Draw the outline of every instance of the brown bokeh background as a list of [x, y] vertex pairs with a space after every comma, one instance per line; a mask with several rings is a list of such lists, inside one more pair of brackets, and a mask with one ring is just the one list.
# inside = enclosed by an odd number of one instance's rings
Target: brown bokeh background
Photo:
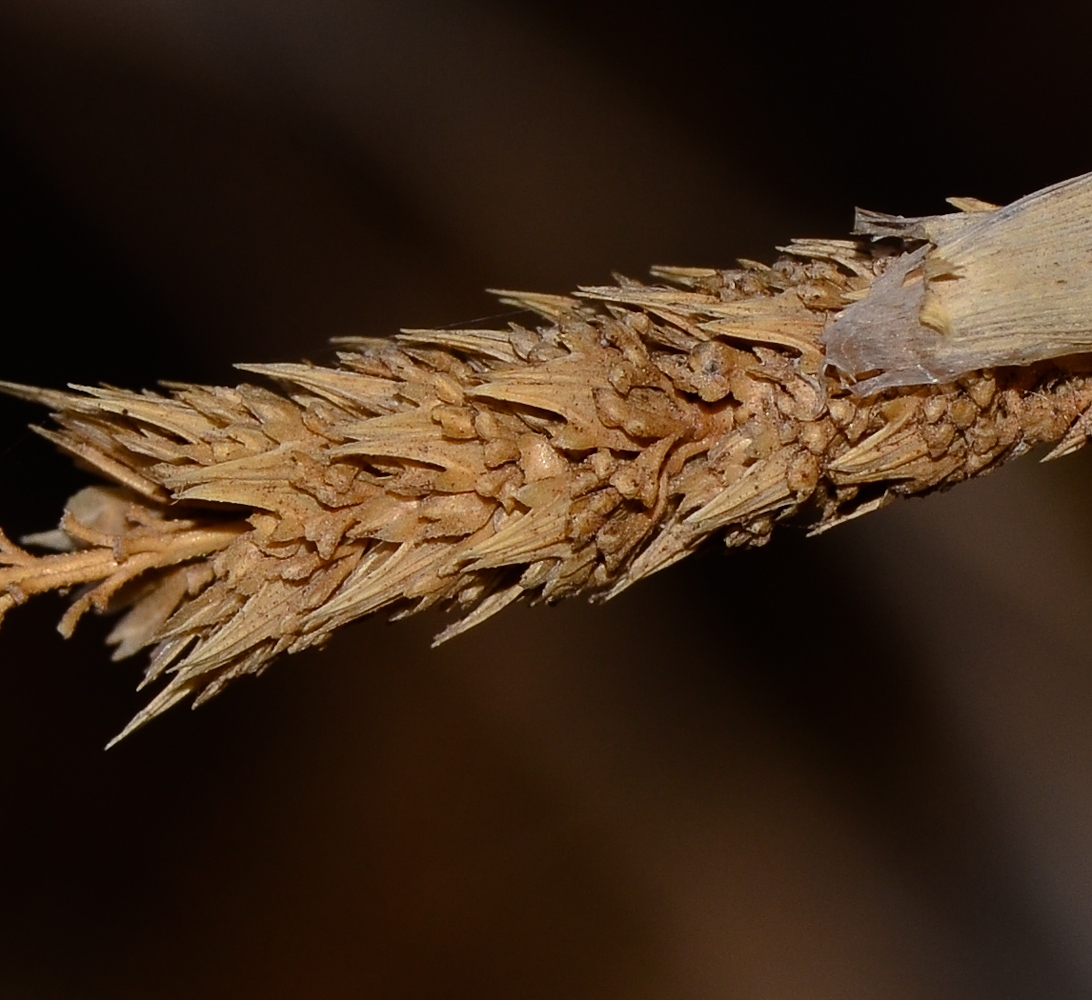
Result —
[[[177, 710], [106, 755], [100, 748], [139, 706], [137, 663], [110, 664], [98, 620], [65, 644], [53, 630], [63, 604], [46, 598], [11, 613], [0, 637], [0, 995], [15, 998], [642, 998], [1080, 998], [1092, 992], [1092, 585], [1092, 452], [1039, 468], [1031, 459], [947, 495], [902, 504], [813, 541], [787, 529], [762, 552], [725, 554], [718, 546], [604, 605], [511, 610], [435, 652], [428, 648], [439, 619], [361, 623], [192, 713]], [[487, 0], [97, 0], [6, 0], [0, 11], [0, 378], [50, 385], [104, 381], [137, 389], [161, 379], [226, 382], [233, 362], [332, 358], [327, 338], [504, 316], [484, 286], [560, 291], [659, 263], [729, 265], [737, 255], [767, 259], [791, 236], [844, 235], [854, 203], [909, 215], [938, 211], [949, 193], [1004, 201], [1092, 167], [1086, 9], [1045, 3], [1014, 13], [818, 5], [803, 15], [775, 5], [668, 10], [603, 0], [503, 3]], [[50, 527], [81, 476], [23, 427], [41, 413], [0, 401], [0, 522], [15, 535]]]

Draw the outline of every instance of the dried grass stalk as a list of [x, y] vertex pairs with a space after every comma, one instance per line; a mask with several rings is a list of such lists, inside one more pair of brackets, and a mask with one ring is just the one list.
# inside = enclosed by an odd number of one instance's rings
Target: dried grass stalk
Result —
[[[241, 674], [258, 673], [277, 655], [321, 644], [338, 625], [386, 607], [399, 616], [443, 604], [459, 616], [436, 640], [447, 640], [521, 598], [549, 601], [579, 593], [609, 598], [718, 535], [730, 546], [762, 545], [780, 519], [806, 519], [816, 533], [905, 496], [950, 487], [1047, 441], [1063, 454], [1083, 445], [1092, 394], [1092, 369], [1080, 341], [999, 359], [994, 342], [975, 355], [975, 326], [997, 303], [963, 298], [961, 290], [995, 287], [982, 246], [967, 248], [967, 232], [995, 233], [1012, 211], [962, 199], [963, 215], [906, 220], [868, 214], [859, 239], [795, 241], [772, 267], [745, 261], [738, 270], [656, 267], [654, 286], [626, 279], [568, 297], [500, 292], [502, 301], [539, 317], [535, 324], [486, 329], [407, 331], [390, 340], [346, 339], [336, 368], [302, 364], [240, 365], [278, 388], [166, 384], [166, 394], [78, 386], [67, 392], [3, 383], [4, 391], [49, 406], [58, 429], [38, 431], [114, 485], [87, 487], [68, 501], [59, 529], [23, 540], [55, 551], [36, 556], [0, 535], [0, 614], [39, 591], [81, 586], [59, 629], [67, 636], [86, 610], [126, 610], [109, 637], [117, 659], [151, 646], [144, 682], [167, 681], [122, 737], [190, 694], [198, 705]], [[944, 298], [950, 315], [941, 348], [958, 341], [958, 361], [904, 341], [909, 325], [936, 334], [936, 303]], [[1021, 295], [1004, 294], [1024, 310], [1043, 276], [1001, 254], [1008, 276], [1030, 275]], [[1082, 259], [1052, 273], [1085, 290], [1090, 270]], [[943, 256], [953, 239], [962, 239], [958, 266]], [[1089, 178], [1078, 178], [1076, 195], [1088, 200]], [[1078, 301], [1088, 331], [1092, 309]], [[1037, 225], [1051, 225], [1036, 201]]]

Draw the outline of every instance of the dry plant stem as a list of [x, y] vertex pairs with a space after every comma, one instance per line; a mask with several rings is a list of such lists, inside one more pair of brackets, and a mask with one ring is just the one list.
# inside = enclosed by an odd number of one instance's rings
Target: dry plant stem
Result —
[[[1062, 350], [1024, 365], [968, 370], [943, 383], [883, 386], [877, 393], [851, 376], [884, 377], [884, 371], [835, 370], [824, 334], [838, 325], [840, 359], [861, 355], [860, 330], [876, 340], [868, 309], [874, 284], [886, 272], [899, 275], [898, 290], [929, 282], [928, 253], [942, 241], [922, 229], [891, 236], [872, 215], [863, 240], [796, 241], [772, 267], [745, 261], [740, 269], [658, 268], [656, 286], [623, 279], [613, 286], [583, 289], [572, 297], [500, 292], [502, 300], [538, 318], [503, 330], [410, 330], [390, 340], [345, 340], [337, 368], [298, 364], [242, 365], [241, 369], [278, 387], [168, 385], [166, 394], [83, 387], [66, 392], [4, 384], [4, 391], [49, 406], [58, 429], [42, 433], [113, 484], [85, 489], [69, 501], [59, 529], [23, 541], [58, 550], [36, 556], [0, 535], [0, 613], [44, 590], [81, 586], [61, 628], [67, 634], [86, 610], [126, 610], [110, 636], [118, 658], [152, 647], [144, 683], [166, 677], [165, 685], [122, 735], [191, 694], [199, 704], [236, 676], [260, 672], [275, 656], [323, 643], [337, 626], [383, 608], [402, 616], [441, 603], [460, 616], [436, 640], [448, 639], [520, 598], [550, 601], [578, 593], [608, 597], [688, 554], [714, 534], [731, 546], [764, 544], [776, 522], [793, 517], [820, 531], [906, 495], [921, 494], [979, 475], [1045, 441], [1062, 454], [1083, 445], [1092, 393], [1092, 365]], [[891, 278], [872, 311], [891, 313]], [[965, 200], [958, 207], [986, 217], [993, 207]]]

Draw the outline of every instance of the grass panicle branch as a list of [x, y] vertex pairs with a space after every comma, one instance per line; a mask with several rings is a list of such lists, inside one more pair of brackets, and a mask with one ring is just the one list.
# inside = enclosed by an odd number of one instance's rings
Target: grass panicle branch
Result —
[[626, 279], [563, 296], [500, 292], [500, 299], [535, 319], [503, 329], [413, 330], [387, 340], [342, 340], [336, 368], [294, 363], [238, 366], [258, 381], [230, 388], [166, 383], [162, 393], [82, 386], [63, 391], [3, 383], [4, 391], [50, 408], [55, 428], [39, 432], [111, 484], [87, 486], [68, 501], [58, 528], [14, 543], [0, 533], [0, 614], [43, 590], [79, 587], [60, 628], [67, 635], [86, 611], [124, 611], [109, 637], [118, 659], [151, 648], [143, 683], [166, 682], [121, 736], [183, 699], [203, 702], [237, 676], [260, 673], [276, 656], [323, 643], [341, 624], [385, 608], [397, 617], [440, 604], [457, 614], [437, 643], [481, 622], [517, 599], [552, 601], [575, 594], [611, 597], [719, 535], [729, 546], [762, 545], [777, 522], [792, 518], [819, 532], [902, 497], [950, 487], [1046, 442], [1063, 454], [1083, 445], [1092, 394], [1092, 365], [1072, 347], [981, 365], [967, 349], [943, 380], [929, 375], [926, 354], [907, 364], [904, 349], [893, 381], [867, 360], [908, 322], [927, 324], [944, 271], [945, 241], [1003, 210], [963, 199], [960, 214], [908, 221], [869, 215], [859, 239], [795, 241], [772, 266], [743, 261], [738, 269], [656, 267], [653, 285]]

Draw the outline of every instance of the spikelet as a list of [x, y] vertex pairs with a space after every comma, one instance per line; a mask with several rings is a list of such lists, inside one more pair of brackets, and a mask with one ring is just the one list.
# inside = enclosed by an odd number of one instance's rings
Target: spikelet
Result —
[[[50, 407], [57, 429], [39, 432], [113, 484], [85, 488], [69, 501], [58, 529], [23, 541], [56, 551], [36, 556], [0, 535], [0, 614], [38, 591], [82, 586], [60, 627], [67, 635], [86, 610], [125, 610], [109, 638], [119, 659], [151, 646], [144, 682], [166, 682], [122, 736], [189, 695], [197, 705], [237, 676], [260, 672], [274, 657], [323, 643], [337, 626], [381, 609], [399, 616], [440, 604], [458, 615], [436, 642], [451, 638], [523, 597], [547, 602], [579, 593], [608, 597], [685, 556], [714, 534], [731, 546], [762, 545], [777, 521], [795, 517], [819, 532], [906, 495], [948, 487], [1047, 441], [1061, 454], [1083, 445], [1092, 393], [1092, 366], [1062, 350], [984, 368], [962, 344], [962, 368], [941, 384], [908, 385], [906, 357], [892, 382], [863, 392], [853, 377], [885, 375], [867, 368], [885, 333], [869, 320], [868, 305], [891, 320], [891, 293], [930, 280], [922, 261], [936, 246], [925, 221], [873, 216], [862, 240], [796, 241], [772, 267], [745, 261], [738, 270], [657, 267], [655, 286], [624, 279], [568, 297], [501, 292], [501, 299], [539, 319], [502, 330], [414, 330], [388, 340], [344, 339], [337, 368], [302, 364], [239, 365], [264, 383], [231, 388], [168, 384], [164, 394], [82, 386], [60, 392], [3, 383], [4, 391]], [[963, 201], [970, 217], [990, 214], [981, 202]], [[900, 299], [901, 321], [917, 320]]]

